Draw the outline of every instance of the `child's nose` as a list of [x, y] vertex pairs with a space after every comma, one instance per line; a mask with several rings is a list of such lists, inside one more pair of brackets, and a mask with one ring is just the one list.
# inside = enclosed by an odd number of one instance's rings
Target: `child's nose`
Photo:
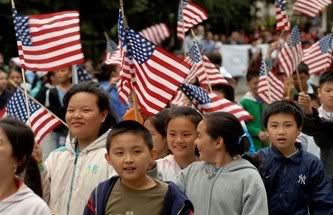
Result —
[[133, 158], [130, 153], [129, 153], [125, 155], [125, 163], [132, 163], [133, 162]]

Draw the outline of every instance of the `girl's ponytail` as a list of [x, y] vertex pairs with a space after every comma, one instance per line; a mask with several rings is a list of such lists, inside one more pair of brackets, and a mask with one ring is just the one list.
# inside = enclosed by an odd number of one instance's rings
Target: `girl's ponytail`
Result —
[[32, 156], [28, 161], [26, 167], [26, 169], [24, 175], [24, 183], [36, 194], [42, 198], [43, 193], [42, 186], [41, 177], [37, 162], [36, 161]]

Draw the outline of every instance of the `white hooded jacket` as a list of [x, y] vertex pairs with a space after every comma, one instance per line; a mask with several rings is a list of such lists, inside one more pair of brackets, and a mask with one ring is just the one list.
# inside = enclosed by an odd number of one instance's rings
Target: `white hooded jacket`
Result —
[[113, 176], [117, 175], [114, 169], [107, 162], [105, 158], [106, 148], [105, 148], [108, 131], [102, 135], [80, 152], [75, 152], [75, 138], [71, 142], [67, 137], [66, 145], [52, 152], [44, 163], [42, 170], [42, 176], [44, 193], [43, 197], [48, 203], [51, 209], [52, 213], [64, 215], [82, 215], [85, 206], [90, 196], [93, 189], [101, 182], [108, 179]]
[[17, 192], [5, 199], [1, 201], [0, 202], [0, 215], [23, 215], [21, 214], [28, 215], [51, 215], [51, 212], [46, 203], [39, 197], [29, 188], [24, 184], [22, 184], [19, 188]]

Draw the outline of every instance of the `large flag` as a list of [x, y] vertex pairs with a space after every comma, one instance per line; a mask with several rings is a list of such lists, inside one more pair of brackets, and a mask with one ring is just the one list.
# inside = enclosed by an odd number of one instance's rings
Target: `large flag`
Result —
[[128, 41], [127, 46], [126, 58], [129, 58], [133, 63], [133, 68], [131, 71], [135, 76], [135, 80], [132, 82], [135, 93], [138, 98], [138, 103], [142, 112], [148, 115], [156, 114], [168, 105], [176, 92], [180, 84], [183, 83], [190, 70], [190, 66], [181, 59], [156, 46], [138, 33], [131, 29], [127, 29], [126, 36], [126, 40]]
[[199, 87], [189, 84], [185, 83], [180, 86], [180, 88], [184, 93], [193, 103], [200, 111], [204, 113], [217, 112], [227, 112], [232, 114], [236, 117], [241, 121], [247, 121], [251, 119], [252, 119], [251, 115], [240, 106], [226, 99], [218, 97], [216, 94], [212, 93], [207, 93], [206, 91]]
[[118, 47], [117, 44], [113, 41], [112, 40], [107, 38], [106, 55], [104, 63], [108, 65], [112, 64], [117, 65], [122, 65], [123, 56], [119, 45]]
[[45, 136], [61, 123], [60, 120], [53, 115], [48, 112], [47, 109], [35, 102], [29, 98], [28, 102], [30, 114], [30, 118], [29, 118], [26, 106], [24, 93], [20, 89], [16, 89], [15, 93], [11, 97], [8, 102], [6, 108], [6, 112], [7, 116], [10, 116], [22, 121], [27, 124], [31, 123], [31, 128], [35, 135], [35, 139], [38, 144], [40, 144]]
[[260, 69], [260, 73], [258, 85], [258, 95], [265, 103], [269, 104], [275, 101], [281, 101], [284, 95], [284, 86], [283, 82], [276, 77], [271, 70], [271, 66], [270, 64], [265, 62], [266, 61], [262, 59]]
[[208, 15], [206, 11], [200, 6], [194, 3], [189, 0], [180, 0], [178, 12], [177, 23], [177, 34], [178, 38], [183, 39], [185, 38], [185, 34], [189, 29], [198, 24], [202, 22], [208, 18]]
[[284, 0], [276, 0], [275, 5], [276, 20], [277, 20], [276, 26], [276, 30], [279, 31], [288, 31], [290, 28], [290, 23], [288, 19], [286, 8], [286, 1]]
[[288, 39], [284, 44], [278, 57], [278, 61], [280, 66], [280, 71], [286, 74], [289, 78], [292, 74], [296, 69], [296, 68], [301, 61], [303, 54], [300, 37], [300, 32], [299, 28], [296, 26], [294, 27], [293, 27], [292, 31]]
[[76, 64], [81, 64], [84, 60], [80, 38], [79, 13], [76, 11], [70, 11], [47, 14], [40, 15], [22, 16], [18, 14], [15, 8], [13, 8], [13, 12], [14, 24], [16, 35], [18, 51], [20, 59], [21, 67], [27, 69], [34, 71], [49, 71], [64, 68]]
[[330, 34], [325, 36], [318, 41], [305, 51], [304, 52], [305, 56], [302, 60], [309, 68], [309, 74], [319, 74], [324, 72], [329, 68], [332, 63], [332, 58], [333, 58], [332, 54], [333, 44], [333, 35], [331, 34]]
[[216, 67], [205, 55], [201, 55], [198, 42], [194, 40], [193, 44], [188, 53], [188, 55], [185, 59], [185, 62], [189, 63], [192, 66], [190, 74], [187, 76], [185, 82], [190, 82], [196, 78], [198, 78], [201, 87], [206, 88], [210, 85], [212, 86], [218, 84], [228, 84], [228, 82], [227, 81]]
[[314, 17], [322, 10], [327, 6], [333, 2], [330, 0], [296, 0], [296, 1], [293, 8], [294, 11], [307, 16]]
[[152, 42], [156, 45], [158, 45], [170, 36], [170, 32], [166, 24], [162, 23], [160, 23], [155, 25], [154, 25], [144, 29], [139, 32], [139, 33], [147, 39]]

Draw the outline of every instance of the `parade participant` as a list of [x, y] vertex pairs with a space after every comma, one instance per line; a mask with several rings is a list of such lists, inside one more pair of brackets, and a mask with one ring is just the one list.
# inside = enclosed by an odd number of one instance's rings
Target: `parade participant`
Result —
[[176, 107], [171, 109], [169, 119], [166, 124], [167, 136], [167, 141], [169, 149], [172, 153], [164, 158], [157, 160], [157, 166], [158, 178], [164, 181], [168, 181], [172, 180], [180, 173], [181, 169], [185, 168], [192, 163], [198, 160], [197, 156], [195, 154], [195, 148], [194, 141], [197, 137], [197, 133], [196, 128], [199, 123], [202, 119], [202, 117], [199, 112], [192, 108], [188, 107]]
[[333, 193], [321, 161], [314, 155], [303, 150], [300, 144], [295, 141], [300, 132], [302, 127], [304, 114], [301, 108], [292, 101], [279, 101], [269, 105], [264, 113], [263, 119], [263, 123], [267, 131], [271, 145], [271, 147], [260, 150], [258, 153], [261, 163], [259, 170], [264, 181], [268, 199], [269, 210], [269, 214], [273, 215], [282, 214], [333, 214]]
[[155, 151], [156, 149], [156, 158], [154, 159], [160, 159], [165, 157], [169, 155], [170, 153], [167, 142], [166, 127], [166, 121], [167, 121], [170, 110], [169, 109], [165, 109], [151, 117], [149, 117], [145, 120], [144, 125], [149, 131], [151, 133], [153, 140], [153, 147]]
[[84, 212], [85, 215], [124, 214], [156, 214], [174, 215], [179, 214], [184, 215], [190, 214], [193, 210], [193, 206], [187, 198], [173, 182], [167, 184], [161, 181], [154, 179], [147, 175], [147, 170], [150, 164], [152, 157], [153, 144], [151, 135], [147, 129], [142, 125], [135, 121], [128, 120], [117, 124], [108, 135], [106, 147], [107, 151], [105, 156], [111, 166], [114, 167], [119, 175], [99, 184], [92, 194], [88, 202]]
[[207, 114], [197, 127], [198, 135], [195, 141], [200, 155], [200, 162], [193, 163], [181, 172], [175, 181], [182, 189], [193, 203], [196, 214], [214, 215], [217, 214], [228, 214], [267, 215], [268, 211], [267, 200], [264, 185], [256, 168], [250, 162], [240, 157], [245, 151], [247, 147], [247, 139], [245, 134], [239, 121], [231, 114], [222, 112]]
[[34, 188], [39, 188], [38, 191], [41, 191], [40, 177], [39, 173], [33, 176], [31, 170], [33, 163], [38, 170], [37, 165], [31, 156], [34, 145], [34, 135], [30, 128], [21, 122], [16, 120], [7, 118], [0, 120], [0, 214], [14, 214], [37, 215], [51, 215], [51, 212], [46, 203], [27, 186], [19, 176], [25, 171], [25, 175], [35, 180], [27, 182]]
[[[91, 192], [100, 182], [107, 179], [116, 174], [113, 168], [104, 159], [106, 139], [110, 129], [116, 123], [116, 119], [112, 114], [109, 104], [109, 98], [106, 92], [99, 88], [96, 83], [86, 82], [81, 84], [73, 86], [64, 97], [64, 104], [66, 111], [66, 121], [72, 138], [67, 137], [65, 146], [59, 148], [51, 153], [44, 163], [40, 165], [43, 178], [44, 194], [44, 199], [48, 201], [50, 207], [53, 213], [68, 215], [81, 215]], [[43, 155], [39, 152], [37, 157], [40, 162]]]

